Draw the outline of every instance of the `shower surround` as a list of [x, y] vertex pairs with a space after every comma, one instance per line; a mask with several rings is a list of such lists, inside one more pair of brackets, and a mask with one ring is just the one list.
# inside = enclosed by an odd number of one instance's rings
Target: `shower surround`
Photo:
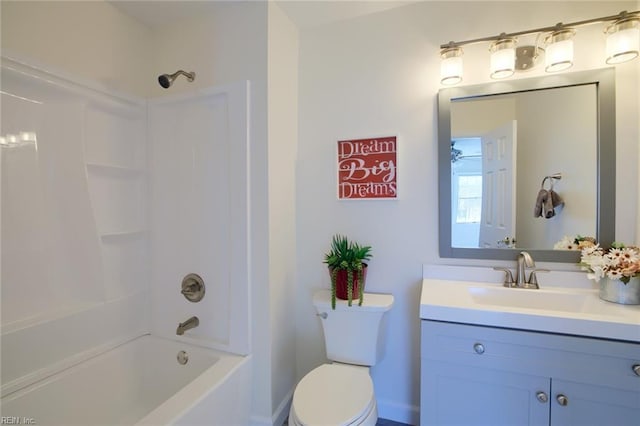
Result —
[[[93, 358], [137, 343], [140, 337], [151, 333], [186, 349], [189, 343], [239, 357], [235, 368], [224, 374], [207, 374], [210, 368], [218, 368], [225, 363], [203, 368], [201, 376], [219, 380], [239, 370], [239, 400], [249, 402], [250, 336], [249, 332], [248, 135], [249, 82], [242, 82], [149, 101], [114, 92], [99, 84], [2, 56], [2, 146], [0, 151], [2, 196], [2, 395], [3, 415], [34, 417], [28, 412], [6, 412], [5, 408], [20, 406], [15, 401], [49, 382], [67, 383], [61, 376], [89, 368]], [[206, 296], [198, 304], [187, 301], [180, 292], [181, 279], [189, 273], [198, 273], [206, 283]], [[170, 416], [173, 422], [196, 422], [211, 418], [224, 419], [227, 414], [202, 408], [198, 413], [205, 418]], [[194, 315], [200, 318], [200, 325], [176, 337], [176, 325]], [[210, 383], [204, 387], [185, 387], [193, 400], [200, 398], [204, 389], [219, 388], [220, 384]], [[33, 419], [40, 424], [55, 424], [55, 418], [33, 408], [43, 418]], [[61, 388], [51, 395], [68, 395], [71, 389]], [[188, 380], [166, 393], [167, 397], [177, 392]], [[102, 390], [96, 398], [119, 392]], [[164, 354], [174, 363], [176, 354], [170, 351]], [[94, 418], [89, 423], [103, 424], [106, 419]], [[130, 368], [127, 374], [136, 376], [136, 368]], [[144, 406], [142, 416], [154, 409]]]

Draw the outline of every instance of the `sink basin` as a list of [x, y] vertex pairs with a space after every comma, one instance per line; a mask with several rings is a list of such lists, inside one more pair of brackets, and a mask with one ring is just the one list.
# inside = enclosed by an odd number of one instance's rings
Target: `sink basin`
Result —
[[568, 312], [581, 312], [586, 301], [587, 295], [583, 294], [569, 293], [529, 289], [510, 288], [468, 287], [468, 291], [474, 302], [483, 305], [490, 305], [511, 308], [518, 308], [542, 310], [548, 310]]

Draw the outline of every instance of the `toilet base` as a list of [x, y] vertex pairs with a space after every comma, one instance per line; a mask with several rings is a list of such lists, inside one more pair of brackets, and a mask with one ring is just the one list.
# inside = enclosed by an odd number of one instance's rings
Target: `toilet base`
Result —
[[[356, 422], [348, 424], [342, 425], [334, 425], [337, 426], [375, 426], [378, 420], [377, 403], [374, 401], [373, 407], [365, 418], [359, 418]], [[292, 406], [290, 410], [289, 416], [287, 422], [288, 426], [312, 426], [310, 425], [305, 425], [302, 423], [298, 422], [296, 417]]]

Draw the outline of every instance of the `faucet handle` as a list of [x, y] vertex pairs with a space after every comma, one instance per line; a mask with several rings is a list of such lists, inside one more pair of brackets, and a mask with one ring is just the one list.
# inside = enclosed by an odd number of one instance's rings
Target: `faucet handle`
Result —
[[503, 285], [506, 287], [512, 287], [514, 283], [514, 281], [512, 273], [508, 268], [500, 267], [493, 267], [493, 269], [497, 271], [501, 271], [505, 272], [505, 275]]
[[527, 286], [528, 288], [532, 288], [539, 289], [536, 272], [550, 272], [550, 270], [546, 269], [537, 268], [532, 270], [531, 271], [529, 277], [527, 281]]

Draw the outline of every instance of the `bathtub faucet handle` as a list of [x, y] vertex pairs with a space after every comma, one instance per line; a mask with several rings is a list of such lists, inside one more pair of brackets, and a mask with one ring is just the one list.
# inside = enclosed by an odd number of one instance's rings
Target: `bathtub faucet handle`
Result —
[[181, 285], [181, 293], [188, 301], [193, 302], [199, 302], [204, 297], [205, 293], [205, 285], [203, 279], [199, 275], [194, 273], [190, 273], [183, 278]]

